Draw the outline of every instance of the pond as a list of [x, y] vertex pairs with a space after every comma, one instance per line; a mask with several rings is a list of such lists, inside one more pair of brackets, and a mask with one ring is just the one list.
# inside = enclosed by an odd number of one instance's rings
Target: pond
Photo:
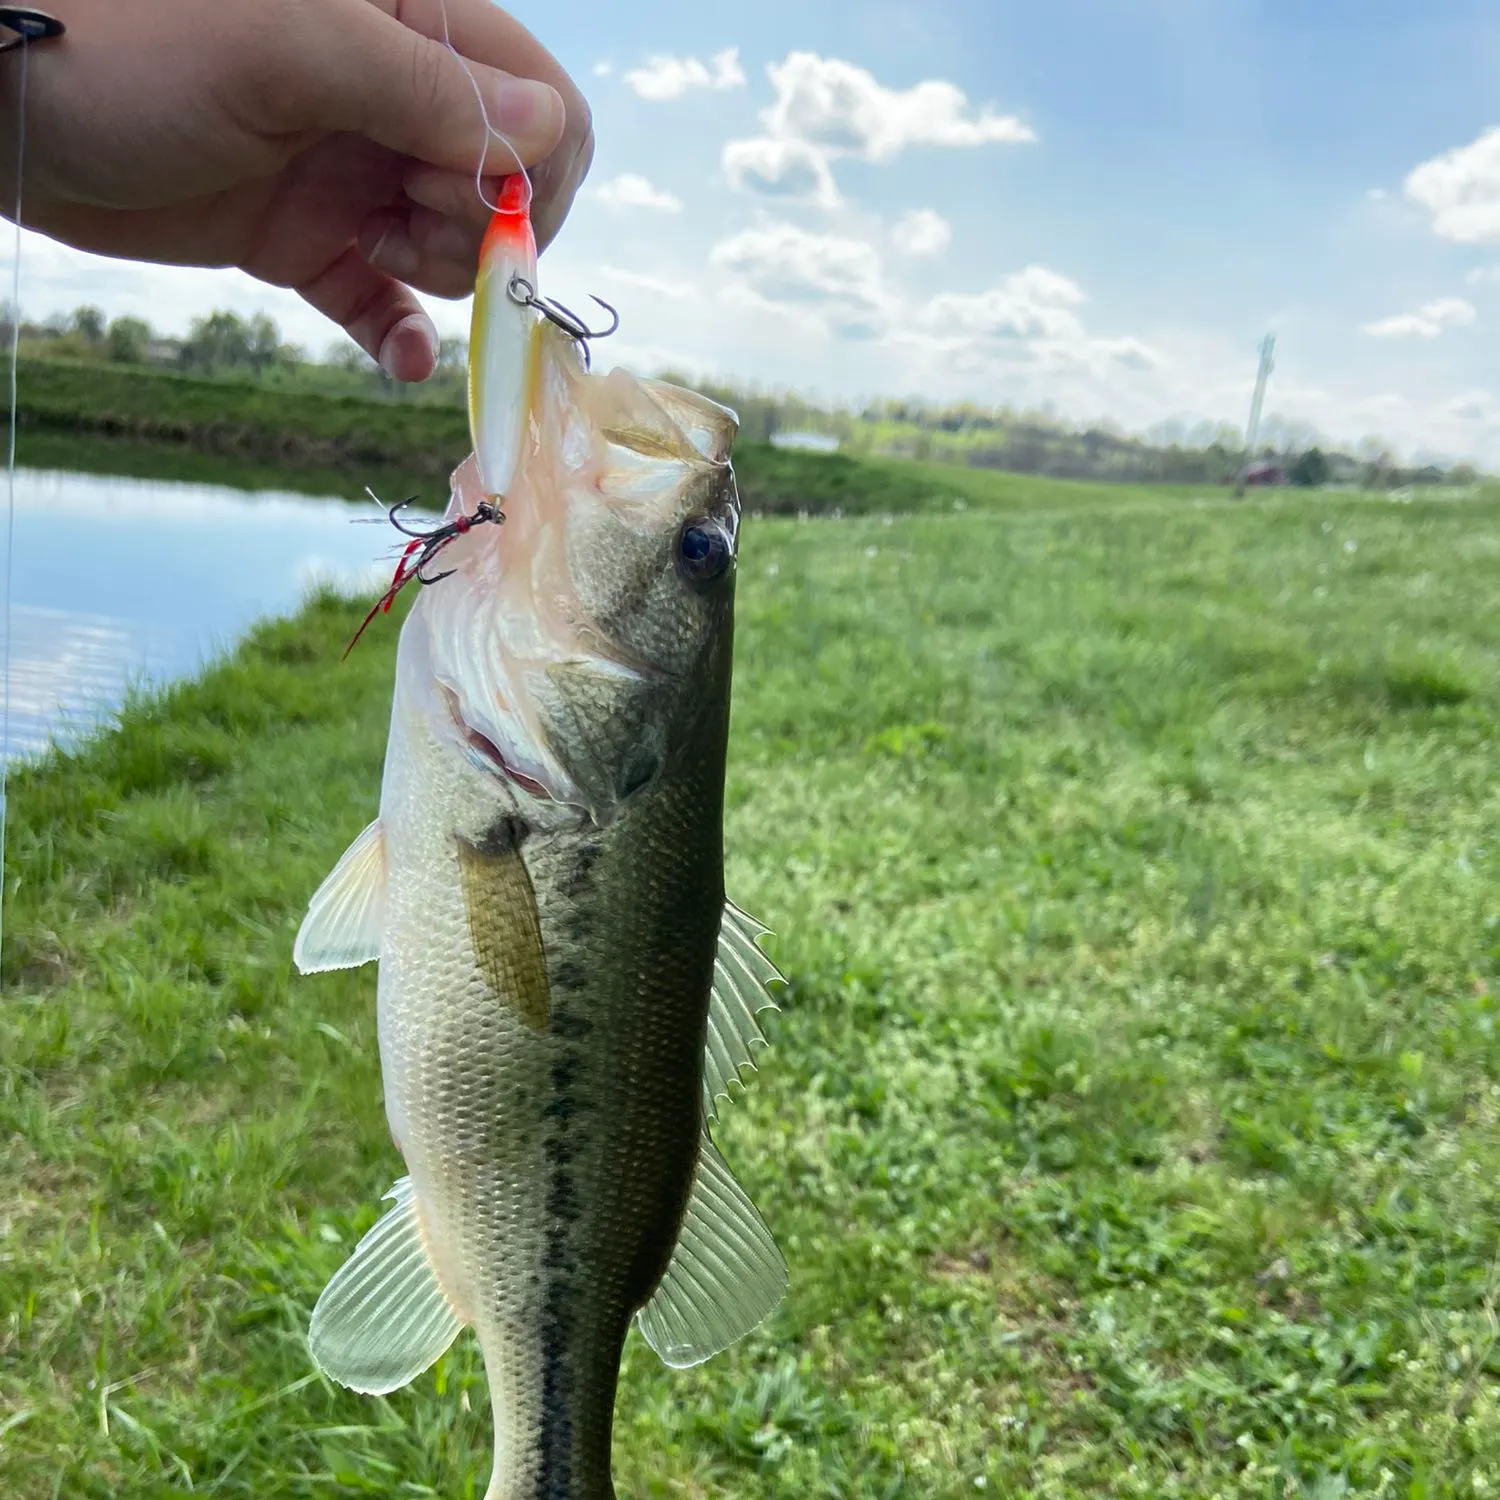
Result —
[[344, 589], [373, 588], [391, 575], [391, 541], [375, 508], [277, 491], [246, 492], [206, 485], [21, 469], [15, 476], [9, 722], [3, 745], [5, 756], [34, 754], [54, 738], [64, 744], [106, 721], [131, 689], [193, 673], [229, 647], [260, 617], [294, 611], [310, 589], [322, 581]]

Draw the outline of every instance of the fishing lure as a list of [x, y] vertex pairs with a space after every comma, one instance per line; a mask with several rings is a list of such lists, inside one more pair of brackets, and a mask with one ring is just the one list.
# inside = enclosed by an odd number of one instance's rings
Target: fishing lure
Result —
[[504, 178], [482, 245], [472, 313], [468, 377], [468, 413], [474, 455], [484, 496], [474, 511], [428, 531], [415, 531], [397, 519], [400, 512], [415, 502], [415, 495], [388, 509], [390, 524], [411, 539], [403, 549], [390, 585], [365, 618], [344, 652], [346, 658], [377, 614], [388, 614], [401, 590], [414, 580], [424, 586], [442, 581], [449, 573], [427, 576], [423, 570], [445, 546], [477, 525], [504, 522], [500, 504], [514, 478], [536, 400], [540, 355], [538, 315], [546, 319], [578, 343], [586, 369], [590, 366], [589, 341], [611, 335], [619, 326], [619, 313], [600, 297], [592, 299], [611, 316], [609, 326], [593, 330], [569, 307], [537, 293], [537, 251], [530, 219], [531, 185], [524, 171]]

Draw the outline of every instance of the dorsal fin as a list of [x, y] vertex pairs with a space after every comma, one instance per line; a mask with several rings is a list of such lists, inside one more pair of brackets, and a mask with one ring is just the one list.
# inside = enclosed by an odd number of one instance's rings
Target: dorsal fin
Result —
[[704, 1117], [711, 1121], [717, 1118], [718, 1098], [731, 1099], [730, 1082], [744, 1086], [743, 1074], [754, 1069], [753, 1047], [769, 1045], [756, 1017], [760, 1011], [779, 1009], [769, 993], [769, 985], [788, 983], [757, 942], [770, 931], [732, 903], [726, 902], [721, 922], [710, 1001], [702, 1086]]

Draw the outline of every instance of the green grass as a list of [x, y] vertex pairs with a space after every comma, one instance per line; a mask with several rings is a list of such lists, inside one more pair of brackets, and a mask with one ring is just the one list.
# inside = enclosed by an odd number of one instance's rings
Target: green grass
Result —
[[[1018, 483], [1003, 504], [898, 520], [752, 520], [746, 531], [728, 824], [730, 893], [780, 932], [775, 950], [796, 987], [753, 1088], [726, 1111], [720, 1142], [786, 1248], [793, 1288], [777, 1317], [735, 1350], [688, 1374], [671, 1374], [633, 1337], [619, 1403], [616, 1472], [624, 1497], [1423, 1497], [1493, 1494], [1500, 1483], [1500, 916], [1497, 912], [1500, 506], [1298, 497], [1244, 504]], [[296, 621], [266, 626], [225, 666], [132, 709], [119, 733], [18, 776], [13, 788], [0, 1083], [0, 1495], [23, 1497], [424, 1495], [478, 1497], [490, 1463], [482, 1375], [466, 1340], [409, 1391], [369, 1401], [316, 1379], [302, 1343], [308, 1310], [398, 1169], [380, 1109], [370, 974], [294, 978], [290, 947], [305, 897], [375, 808], [395, 623], [337, 664], [358, 610], [325, 598]]]
[[466, 416], [461, 407], [289, 391], [269, 386], [91, 363], [30, 359], [21, 362], [18, 373], [19, 429], [48, 433], [82, 433], [205, 450], [252, 461], [351, 469], [395, 464], [428, 477], [447, 475], [469, 448]]

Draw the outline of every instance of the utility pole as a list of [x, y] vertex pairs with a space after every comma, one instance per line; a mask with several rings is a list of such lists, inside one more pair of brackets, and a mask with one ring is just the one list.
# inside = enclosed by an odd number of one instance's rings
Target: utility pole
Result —
[[1235, 493], [1237, 498], [1243, 497], [1246, 490], [1248, 471], [1254, 460], [1263, 403], [1268, 378], [1274, 367], [1273, 359], [1275, 335], [1267, 333], [1260, 346], [1260, 362], [1246, 430], [1245, 447], [1245, 458], [1236, 485]]

